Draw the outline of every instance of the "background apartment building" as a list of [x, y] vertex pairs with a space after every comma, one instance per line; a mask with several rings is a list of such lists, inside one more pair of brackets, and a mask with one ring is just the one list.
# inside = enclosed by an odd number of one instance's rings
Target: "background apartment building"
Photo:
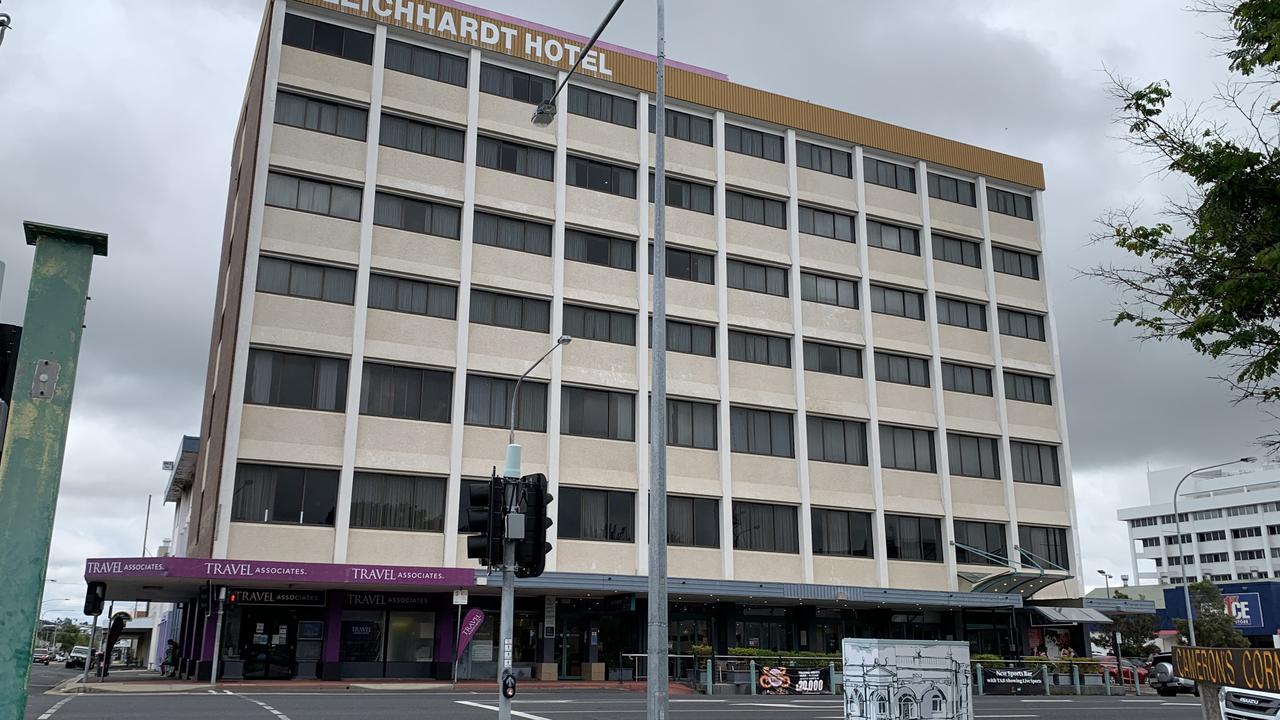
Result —
[[1117, 517], [1128, 524], [1132, 570], [1136, 583], [1182, 584], [1184, 573], [1187, 581], [1208, 580], [1219, 582], [1273, 578], [1280, 572], [1280, 464], [1266, 463], [1254, 466], [1240, 465], [1197, 473], [1185, 482], [1179, 500], [1181, 535], [1177, 532], [1172, 502], [1174, 487], [1192, 466], [1148, 472], [1147, 483], [1151, 504], [1117, 510]]
[[[237, 134], [199, 455], [191, 486], [188, 555], [279, 562], [470, 567], [456, 512], [464, 483], [487, 478], [502, 455], [513, 381], [563, 333], [575, 339], [523, 384], [515, 421], [526, 472], [546, 472], [556, 497], [547, 575], [524, 583], [517, 609], [517, 660], [558, 665], [559, 676], [583, 674], [644, 642], [625, 621], [642, 601], [645, 575], [653, 136], [652, 58], [605, 45], [560, 97], [555, 121], [540, 128], [529, 117], [570, 67], [550, 50], [583, 41], [445, 4], [418, 2], [405, 14], [330, 0], [275, 0], [269, 4]], [[987, 651], [1015, 651], [1028, 637], [1008, 619], [1024, 597], [1079, 597], [1078, 550], [1059, 362], [1043, 264], [1042, 170], [1037, 164], [737, 85], [720, 74], [677, 64], [669, 66], [667, 220], [670, 564], [675, 650], [694, 644], [823, 650], [848, 633], [970, 639]], [[439, 636], [452, 627], [447, 597], [435, 609]], [[329, 622], [375, 622], [347, 608]], [[343, 673], [374, 671], [343, 655]]]

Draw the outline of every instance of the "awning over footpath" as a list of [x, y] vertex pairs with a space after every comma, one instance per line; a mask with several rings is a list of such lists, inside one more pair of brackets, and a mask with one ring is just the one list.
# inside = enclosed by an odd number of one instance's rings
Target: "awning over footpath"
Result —
[[1040, 619], [1032, 622], [1035, 625], [1066, 625], [1089, 624], [1112, 624], [1112, 619], [1100, 612], [1091, 608], [1061, 607], [1030, 605], [1028, 606]]
[[969, 592], [984, 593], [1016, 594], [1028, 599], [1048, 586], [1071, 579], [1070, 574], [1047, 573], [1043, 571], [1027, 572], [1029, 571], [1006, 570], [990, 573], [959, 572], [958, 576], [961, 581], [970, 585]]

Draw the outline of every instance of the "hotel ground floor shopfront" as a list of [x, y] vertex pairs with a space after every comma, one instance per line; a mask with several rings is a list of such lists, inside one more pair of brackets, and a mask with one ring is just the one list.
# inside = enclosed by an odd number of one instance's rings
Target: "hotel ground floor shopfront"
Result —
[[[178, 643], [181, 675], [208, 680], [216, 651], [220, 679], [268, 679], [453, 678], [456, 658], [458, 679], [490, 679], [497, 676], [499, 580], [468, 569], [222, 560], [164, 557], [88, 559], [84, 578], [106, 582], [108, 599], [171, 602], [169, 637]], [[969, 641], [972, 651], [1012, 657], [1037, 654], [1046, 637], [1080, 655], [1088, 652], [1088, 623], [1109, 621], [1106, 614], [1155, 611], [1146, 602], [1090, 599], [1039, 604], [1017, 593], [928, 591], [805, 584], [671, 578], [670, 583], [670, 647], [673, 676], [683, 677], [695, 654], [725, 654], [738, 647], [787, 653], [799, 651], [837, 653], [842, 637], [863, 637]], [[629, 680], [644, 666], [646, 610], [645, 577], [549, 573], [517, 582], [513, 654], [516, 676], [543, 679]], [[473, 608], [484, 612], [484, 620], [462, 653], [456, 653], [459, 619]], [[200, 600], [203, 588], [210, 598], [207, 606]]]

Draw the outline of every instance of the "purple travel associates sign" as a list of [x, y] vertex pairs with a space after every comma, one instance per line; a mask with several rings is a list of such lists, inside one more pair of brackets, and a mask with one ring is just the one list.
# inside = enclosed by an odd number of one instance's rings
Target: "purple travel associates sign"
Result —
[[279, 581], [291, 583], [411, 586], [444, 586], [461, 587], [474, 585], [474, 571], [466, 568], [441, 568], [386, 565], [289, 562], [250, 560], [225, 560], [178, 557], [143, 557], [139, 558], [94, 558], [86, 560], [84, 579], [104, 581], [135, 578], [163, 577], [218, 581], [227, 580]]
[[483, 623], [484, 617], [483, 611], [478, 608], [471, 608], [463, 618], [460, 628], [458, 645], [455, 656], [455, 660], [459, 660], [472, 639]]

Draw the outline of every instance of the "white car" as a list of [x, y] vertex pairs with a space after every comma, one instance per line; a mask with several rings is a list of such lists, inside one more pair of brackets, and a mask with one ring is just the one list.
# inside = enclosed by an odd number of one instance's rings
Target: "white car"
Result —
[[65, 667], [69, 669], [78, 668], [83, 668], [89, 657], [89, 648], [86, 646], [80, 646], [78, 645], [73, 647], [65, 662]]
[[1221, 716], [1228, 720], [1273, 720], [1280, 709], [1280, 694], [1223, 686], [1220, 693], [1220, 704]]

